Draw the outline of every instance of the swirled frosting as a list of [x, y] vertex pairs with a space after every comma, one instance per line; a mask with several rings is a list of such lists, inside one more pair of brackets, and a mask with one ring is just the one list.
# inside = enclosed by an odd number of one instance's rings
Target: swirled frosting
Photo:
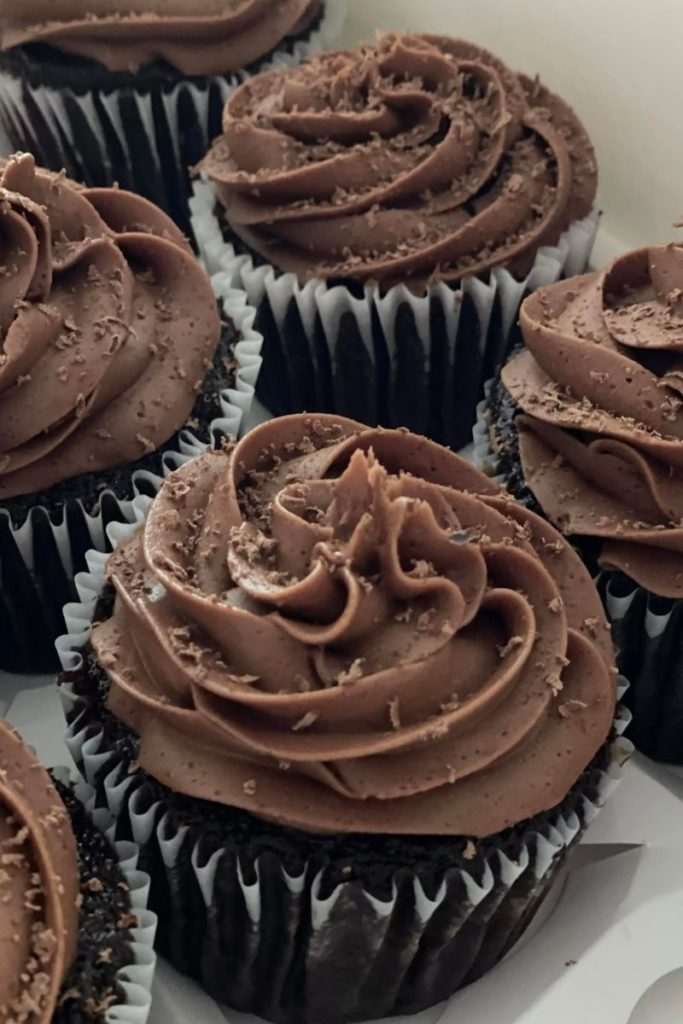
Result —
[[311, 831], [487, 835], [558, 804], [566, 795], [610, 732], [616, 702], [611, 643], [597, 593], [576, 555], [551, 526], [513, 502], [468, 464], [442, 447], [404, 431], [369, 430], [345, 419], [301, 416], [275, 420], [249, 434], [232, 452], [209, 452], [173, 475], [156, 498], [145, 527], [111, 557], [107, 572], [117, 594], [113, 616], [93, 628], [93, 648], [111, 680], [110, 709], [140, 736], [139, 764], [160, 781], [179, 792], [251, 810], [261, 816]]
[[50, 1024], [58, 1002], [61, 987], [75, 954], [78, 931], [79, 876], [76, 845], [67, 813], [49, 777], [15, 733], [0, 719], [0, 1017], [4, 1024]]
[[33, 492], [82, 473], [100, 470], [133, 461], [156, 449], [186, 423], [211, 362], [220, 337], [220, 322], [210, 283], [179, 231], [166, 215], [144, 199], [117, 189], [83, 189], [59, 175], [36, 169], [32, 156], [16, 155], [0, 168], [0, 333], [0, 499]]
[[649, 590], [664, 597], [683, 597], [683, 246], [670, 245], [634, 251], [616, 260], [606, 272], [577, 278], [536, 292], [522, 306], [521, 323], [528, 349], [504, 368], [503, 382], [525, 414], [518, 417], [521, 457], [526, 481], [547, 515], [566, 534], [603, 539], [601, 562], [605, 569], [620, 569]]
[[160, 58], [184, 74], [192, 76], [220, 75], [241, 69], [273, 51], [288, 37], [297, 35], [312, 22], [320, 9], [320, 0], [0, 0], [0, 31], [3, 49], [32, 42], [44, 42], [64, 51], [98, 61], [112, 71], [134, 71]]
[[215, 183], [232, 229], [254, 250], [282, 270], [306, 277], [423, 284], [430, 279], [452, 281], [502, 265], [521, 270], [529, 265], [539, 246], [555, 242], [568, 224], [590, 213], [596, 190], [596, 166], [591, 143], [572, 109], [537, 82], [516, 74], [490, 53], [469, 43], [444, 37], [385, 35], [356, 51], [328, 53], [313, 58], [298, 68], [270, 72], [251, 78], [227, 101], [223, 130], [202, 167]]

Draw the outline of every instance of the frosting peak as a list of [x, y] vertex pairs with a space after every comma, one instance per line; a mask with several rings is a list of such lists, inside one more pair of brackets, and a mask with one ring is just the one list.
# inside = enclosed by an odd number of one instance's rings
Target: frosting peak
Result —
[[79, 876], [76, 846], [67, 813], [49, 777], [14, 732], [0, 720], [0, 932], [0, 1019], [8, 1024], [50, 1024], [58, 1001], [60, 989], [75, 954], [78, 931]]
[[504, 368], [503, 382], [525, 414], [519, 418], [521, 454], [526, 481], [546, 513], [566, 533], [602, 538], [601, 566], [621, 570], [651, 591], [665, 597], [683, 597], [683, 247], [674, 244], [638, 250], [621, 257], [603, 273], [584, 276], [535, 292], [522, 306], [521, 323], [528, 349]]
[[112, 682], [111, 709], [140, 735], [140, 764], [153, 775], [180, 792], [252, 810], [260, 815], [313, 831], [488, 835], [560, 802], [606, 738], [613, 718], [615, 695], [611, 646], [598, 596], [577, 557], [549, 525], [516, 505], [473, 468], [446, 449], [403, 431], [370, 430], [339, 418], [295, 416], [265, 424], [229, 452], [208, 453], [170, 477], [153, 504], [146, 526], [110, 558], [108, 572], [117, 594], [114, 615], [93, 629], [92, 643]]
[[36, 168], [33, 157], [19, 153], [0, 165], [0, 232], [3, 242], [0, 288], [0, 499], [33, 492], [77, 475], [131, 462], [158, 448], [186, 423], [219, 343], [220, 323], [210, 283], [180, 232], [165, 214], [142, 198], [118, 189], [84, 189], [62, 176]]
[[244, 68], [273, 51], [288, 37], [297, 35], [312, 22], [320, 8], [320, 0], [87, 0], [87, 4], [70, 0], [0, 0], [0, 29], [3, 49], [34, 42], [44, 42], [71, 53], [98, 61], [112, 71], [134, 71], [159, 59], [164, 60], [184, 74], [193, 76], [222, 75]]
[[250, 78], [226, 103], [223, 133], [202, 165], [216, 185], [232, 228], [250, 247], [283, 271], [309, 277], [423, 284], [433, 277], [453, 282], [503, 264], [520, 270], [540, 246], [555, 241], [571, 222], [589, 214], [596, 191], [596, 167], [591, 143], [572, 109], [541, 85], [513, 72], [489, 52], [457, 39], [422, 35], [386, 35], [356, 51], [321, 54], [295, 69], [278, 70]]

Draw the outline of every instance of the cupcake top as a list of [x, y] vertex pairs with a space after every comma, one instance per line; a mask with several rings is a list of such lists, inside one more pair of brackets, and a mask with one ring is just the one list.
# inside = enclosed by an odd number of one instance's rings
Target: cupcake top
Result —
[[0, 718], [0, 907], [0, 1019], [8, 1024], [50, 1024], [57, 1006], [62, 985], [75, 954], [78, 934], [79, 873], [75, 840], [66, 810], [49, 777], [16, 734]]
[[112, 682], [110, 709], [140, 736], [139, 764], [176, 792], [250, 810], [263, 817], [310, 831], [485, 836], [558, 805], [605, 741], [613, 721], [616, 691], [610, 637], [597, 593], [575, 553], [551, 526], [517, 504], [470, 465], [439, 445], [404, 431], [369, 430], [349, 420], [301, 415], [268, 422], [229, 451], [207, 453], [172, 475], [155, 500], [146, 525], [110, 557], [107, 574], [117, 593], [113, 615], [93, 628], [92, 644]]
[[597, 173], [593, 150], [585, 130], [569, 106], [536, 81], [513, 72], [486, 50], [454, 38], [418, 35], [386, 35], [356, 51], [321, 54], [295, 69], [276, 70], [251, 78], [227, 101], [223, 131], [202, 166], [216, 184], [232, 229], [250, 248], [281, 270], [306, 278], [338, 278], [387, 284], [404, 281], [420, 287], [430, 280], [454, 281], [501, 265], [525, 273], [539, 246], [555, 242], [570, 223], [589, 214], [596, 194]]
[[520, 319], [528, 349], [504, 368], [503, 381], [524, 414], [518, 417], [521, 458], [526, 481], [546, 514], [566, 534], [603, 539], [600, 562], [604, 569], [619, 569], [652, 592], [671, 599], [683, 597], [683, 246], [673, 244], [634, 251], [616, 260], [608, 270], [541, 289], [525, 300]]
[[60, 175], [37, 169], [32, 157], [24, 154], [12, 157], [0, 168], [0, 221], [4, 246], [0, 275], [0, 327], [3, 337], [0, 359], [0, 499], [34, 492], [76, 475], [132, 462], [162, 445], [186, 422], [211, 363], [220, 337], [220, 321], [210, 283], [180, 232], [166, 215], [144, 199], [117, 189], [84, 189]]
[[183, 74], [192, 76], [219, 75], [239, 70], [271, 52], [286, 38], [305, 30], [321, 9], [321, 0], [0, 0], [0, 36], [3, 49], [34, 42], [48, 43], [61, 50], [98, 61], [111, 71], [134, 71], [161, 58]]

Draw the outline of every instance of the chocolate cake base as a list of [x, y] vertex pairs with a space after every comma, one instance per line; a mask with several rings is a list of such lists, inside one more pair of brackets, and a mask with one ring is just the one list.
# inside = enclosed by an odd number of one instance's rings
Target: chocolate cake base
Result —
[[[104, 804], [109, 783], [129, 780], [117, 824], [121, 838], [134, 837], [141, 846], [141, 867], [152, 876], [151, 906], [160, 916], [159, 949], [177, 969], [197, 979], [217, 1001], [282, 1024], [336, 1024], [422, 1010], [441, 1001], [494, 966], [517, 941], [562, 870], [567, 854], [586, 826], [589, 806], [598, 804], [602, 774], [611, 762], [611, 743], [604, 746], [560, 807], [489, 838], [369, 835], [315, 835], [263, 821], [249, 812], [175, 794], [139, 768], [137, 736], [106, 709], [110, 681], [91, 648], [83, 649], [83, 667], [61, 678], [75, 690], [77, 704], [68, 715], [75, 751], [88, 737], [102, 736], [93, 783]], [[548, 863], [542, 861], [540, 836], [547, 833], [560, 818], [580, 823], [576, 836]], [[197, 870], [219, 856], [209, 898], [198, 882]], [[442, 903], [427, 925], [420, 917], [418, 892]], [[260, 916], [256, 922], [245, 898], [245, 885], [258, 887]], [[491, 888], [481, 902], [473, 906], [466, 878]], [[99, 603], [96, 621], [111, 613], [113, 593], [110, 589]], [[522, 864], [528, 859], [528, 868], [511, 881], [504, 864]], [[174, 850], [172, 862], [164, 852], [171, 844]], [[378, 902], [387, 906], [386, 913], [377, 913]]]
[[60, 1003], [52, 1019], [52, 1024], [90, 1024], [105, 1020], [107, 1011], [113, 1003], [125, 1002], [125, 993], [118, 987], [117, 974], [133, 962], [131, 928], [135, 926], [128, 887], [121, 872], [114, 849], [91, 821], [86, 811], [70, 788], [52, 779], [67, 809], [77, 841], [81, 882], [82, 903], [79, 922], [79, 935], [76, 958], [62, 987]]

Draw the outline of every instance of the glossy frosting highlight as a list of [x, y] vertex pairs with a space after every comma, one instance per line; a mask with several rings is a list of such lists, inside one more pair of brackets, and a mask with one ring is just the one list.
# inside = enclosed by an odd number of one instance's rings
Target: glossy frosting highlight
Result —
[[157, 60], [164, 60], [186, 76], [220, 75], [236, 71], [271, 53], [288, 37], [303, 31], [314, 19], [320, 9], [320, 0], [86, 0], [0, 0], [0, 35], [3, 49], [34, 42], [43, 42], [67, 52], [98, 61], [111, 71], [134, 71]]
[[0, 499], [35, 492], [76, 475], [129, 463], [162, 446], [187, 420], [211, 363], [220, 337], [220, 321], [210, 283], [180, 232], [166, 215], [144, 199], [117, 189], [84, 189], [60, 175], [37, 169], [31, 156], [15, 155], [0, 168], [0, 235], [3, 249], [0, 270]]
[[0, 720], [0, 1019], [7, 1024], [50, 1024], [57, 1005], [62, 984], [75, 955], [78, 932], [79, 877], [76, 845], [67, 813], [49, 777], [16, 734]]
[[141, 737], [139, 764], [161, 782], [182, 793], [252, 810], [263, 817], [311, 831], [488, 835], [554, 806], [564, 798], [605, 740], [613, 721], [616, 691], [610, 639], [597, 594], [577, 557], [551, 526], [520, 507], [468, 464], [444, 448], [403, 431], [370, 430], [336, 417], [293, 416], [265, 424], [229, 451], [208, 453], [174, 474], [162, 488], [143, 529], [109, 559], [108, 574], [117, 594], [114, 614], [93, 628], [92, 643], [112, 682], [109, 706]]
[[600, 561], [605, 569], [621, 569], [641, 585], [662, 597], [683, 597], [683, 248], [675, 244], [632, 251], [619, 259], [604, 273], [589, 275], [543, 289], [530, 296], [522, 306], [521, 323], [528, 349], [504, 368], [503, 382], [525, 414], [518, 418], [521, 457], [526, 481], [547, 515], [565, 534], [595, 537], [604, 541]]
[[386, 35], [356, 51], [321, 54], [296, 68], [269, 72], [251, 78], [227, 101], [223, 132], [202, 165], [216, 185], [232, 229], [255, 251], [281, 270], [305, 278], [337, 278], [390, 283], [406, 281], [418, 288], [433, 278], [452, 282], [502, 265], [525, 273], [539, 246], [556, 242], [563, 230], [590, 212], [595, 197], [597, 174], [593, 149], [584, 129], [571, 108], [536, 81], [514, 73], [493, 55], [467, 42], [446, 37], [411, 35]]

